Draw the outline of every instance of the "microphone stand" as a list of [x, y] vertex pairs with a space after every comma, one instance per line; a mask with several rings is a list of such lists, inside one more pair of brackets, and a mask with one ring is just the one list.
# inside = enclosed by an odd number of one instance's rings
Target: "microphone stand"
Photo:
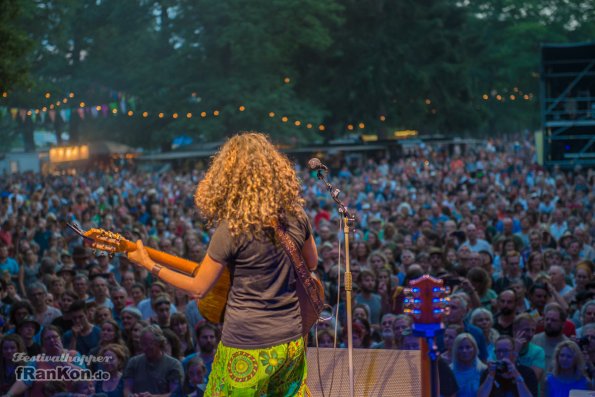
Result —
[[322, 169], [317, 169], [317, 176], [325, 185], [331, 196], [338, 206], [338, 210], [343, 218], [344, 224], [343, 232], [344, 234], [346, 271], [345, 272], [344, 281], [346, 296], [346, 304], [347, 326], [348, 360], [350, 391], [350, 397], [354, 397], [354, 377], [353, 356], [352, 333], [352, 275], [350, 269], [349, 242], [349, 222], [355, 222], [355, 214], [350, 213], [344, 203], [340, 201], [338, 197], [341, 191], [328, 182], [322, 172]]

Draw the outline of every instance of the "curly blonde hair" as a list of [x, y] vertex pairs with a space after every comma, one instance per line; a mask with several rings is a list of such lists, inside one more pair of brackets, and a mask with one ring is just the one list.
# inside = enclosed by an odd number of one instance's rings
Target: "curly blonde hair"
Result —
[[213, 226], [225, 220], [233, 237], [245, 234], [255, 237], [260, 236], [265, 228], [274, 226], [275, 222], [282, 222], [282, 218], [289, 215], [299, 216], [304, 202], [300, 195], [301, 185], [296, 173], [287, 157], [278, 151], [264, 134], [255, 132], [242, 132], [228, 140], [214, 157], [205, 177], [199, 184], [195, 193], [195, 203], [202, 216]]
[[585, 362], [582, 351], [576, 343], [570, 340], [559, 342], [555, 349], [554, 356], [554, 363], [553, 374], [557, 376], [561, 374], [562, 370], [559, 361], [559, 356], [564, 348], [568, 349], [572, 352], [573, 356], [573, 366], [575, 378], [578, 379], [585, 374]]

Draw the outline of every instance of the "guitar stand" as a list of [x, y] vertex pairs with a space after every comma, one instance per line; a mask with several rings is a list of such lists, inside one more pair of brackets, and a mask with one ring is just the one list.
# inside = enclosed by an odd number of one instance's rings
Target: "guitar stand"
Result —
[[439, 353], [435, 341], [438, 336], [444, 332], [444, 329], [435, 329], [435, 327], [424, 327], [424, 324], [415, 324], [413, 330], [413, 335], [422, 338], [421, 353], [422, 371], [427, 371], [426, 376], [422, 376], [422, 379], [431, 379], [429, 383], [422, 381], [422, 396], [427, 397], [438, 397], [440, 394], [438, 367], [438, 363]]

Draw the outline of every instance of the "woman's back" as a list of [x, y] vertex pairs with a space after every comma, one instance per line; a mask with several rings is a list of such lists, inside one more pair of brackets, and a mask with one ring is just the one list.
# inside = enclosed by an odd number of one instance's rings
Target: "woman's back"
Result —
[[[222, 341], [227, 347], [260, 348], [290, 341], [301, 337], [301, 319], [296, 289], [297, 280], [294, 270], [294, 266], [282, 245], [274, 243], [274, 233], [271, 228], [265, 237], [258, 239], [241, 236], [234, 238], [230, 235], [226, 222], [222, 222], [213, 235], [207, 254], [216, 261], [227, 265], [232, 275], [232, 283], [225, 314]], [[288, 218], [286, 231], [300, 249], [311, 234], [311, 230], [305, 212], [300, 218]]]

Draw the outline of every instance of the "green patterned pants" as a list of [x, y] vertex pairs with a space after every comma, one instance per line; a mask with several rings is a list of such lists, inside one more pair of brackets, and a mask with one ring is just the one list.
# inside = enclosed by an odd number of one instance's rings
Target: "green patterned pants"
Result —
[[225, 396], [242, 397], [309, 397], [310, 394], [306, 384], [307, 368], [304, 340], [302, 338], [290, 342], [268, 348], [251, 350], [227, 347], [219, 343], [206, 390], [205, 397], [221, 397]]

